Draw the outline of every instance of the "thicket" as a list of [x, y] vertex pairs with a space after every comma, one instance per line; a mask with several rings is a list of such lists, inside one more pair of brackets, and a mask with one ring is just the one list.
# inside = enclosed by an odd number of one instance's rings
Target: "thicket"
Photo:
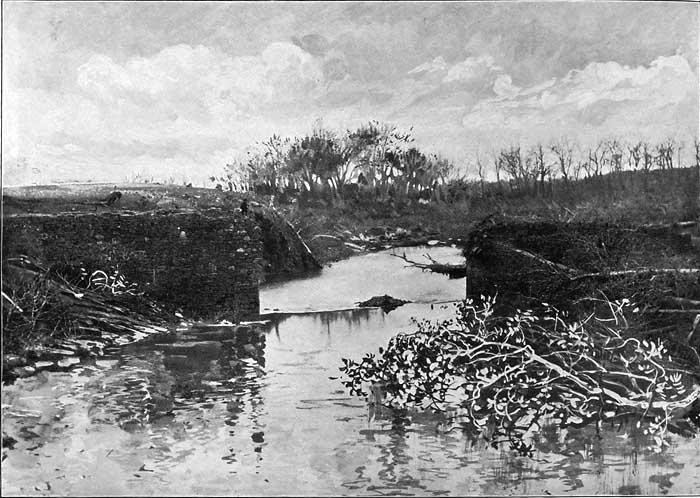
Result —
[[84, 268], [56, 267], [48, 268], [25, 256], [6, 259], [3, 264], [2, 315], [2, 333], [3, 353], [37, 356], [41, 350], [54, 348], [85, 351], [100, 349], [109, 343], [129, 340], [156, 330], [165, 330], [152, 324], [162, 322], [165, 315], [155, 304], [145, 300], [135, 285], [128, 283], [119, 271], [109, 274], [101, 270], [89, 271]]
[[305, 137], [285, 138], [276, 135], [261, 143], [242, 160], [228, 164], [224, 175], [210, 178], [220, 187], [233, 191], [248, 191], [263, 195], [273, 195], [283, 202], [295, 197], [301, 200], [322, 200], [332, 203], [351, 200], [372, 199], [376, 201], [400, 201], [408, 199], [416, 200], [448, 182], [454, 166], [446, 160], [434, 155], [426, 155], [413, 146], [414, 137], [391, 126], [373, 121], [355, 130], [339, 133], [318, 127]]
[[608, 302], [609, 313], [588, 316], [581, 320], [570, 319], [556, 308], [545, 305], [546, 311], [537, 315], [528, 311], [518, 311], [501, 317], [494, 313], [495, 300], [482, 297], [480, 303], [468, 300], [457, 306], [454, 318], [437, 322], [419, 321], [415, 332], [399, 334], [390, 340], [386, 349], [380, 348], [378, 357], [370, 353], [359, 361], [343, 359], [344, 384], [352, 394], [369, 397], [376, 403], [402, 409], [430, 409], [448, 414], [456, 426], [473, 435], [483, 437], [495, 447], [505, 442], [521, 455], [533, 455], [533, 439], [545, 427], [553, 424], [563, 428], [595, 424], [598, 430], [603, 423], [624, 424], [650, 437], [653, 449], [660, 452], [667, 444], [668, 432], [691, 435], [697, 431], [699, 390], [696, 376], [671, 354], [662, 340], [635, 338], [634, 315], [639, 309], [627, 300]]

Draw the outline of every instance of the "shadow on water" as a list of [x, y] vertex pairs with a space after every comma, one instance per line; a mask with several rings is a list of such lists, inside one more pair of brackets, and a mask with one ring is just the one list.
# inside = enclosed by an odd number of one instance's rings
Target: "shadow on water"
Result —
[[311, 322], [313, 330], [324, 331], [330, 335], [333, 328], [340, 324], [347, 329], [359, 328], [369, 323], [371, 319], [382, 318], [383, 313], [379, 310], [372, 308], [357, 308], [353, 309], [330, 311], [314, 311], [302, 313], [295, 313], [291, 315], [287, 313], [270, 313], [262, 315], [262, 319], [270, 321], [265, 330], [272, 331], [279, 337], [280, 323], [290, 319], [290, 317], [300, 317], [307, 321]]
[[[671, 447], [658, 454], [649, 451], [644, 437], [624, 429], [603, 428], [599, 439], [592, 427], [568, 431], [546, 426], [537, 438], [534, 458], [521, 457], [468, 435], [444, 416], [430, 413], [399, 412], [374, 406], [345, 392], [340, 380], [341, 357], [358, 358], [385, 345], [394, 334], [413, 330], [412, 318], [441, 319], [451, 314], [451, 307], [432, 303], [454, 298], [463, 282], [440, 286], [433, 275], [412, 272], [412, 286], [401, 295], [425, 302], [408, 304], [389, 313], [373, 308], [291, 314], [267, 314], [268, 323], [262, 331], [221, 326], [193, 326], [168, 337], [156, 337], [99, 360], [84, 360], [69, 372], [42, 372], [34, 378], [20, 379], [3, 391], [3, 432], [16, 441], [3, 450], [3, 493], [7, 495], [43, 494], [134, 495], [156, 494], [199, 495], [324, 495], [573, 494], [690, 493], [700, 488], [700, 447], [697, 440], [674, 437]], [[355, 268], [386, 263], [376, 255], [341, 268], [342, 279], [350, 278]], [[285, 301], [293, 308], [308, 298], [290, 281]], [[268, 303], [285, 290], [276, 287], [269, 292], [263, 288], [261, 300]], [[402, 282], [377, 289], [393, 294], [406, 282]], [[361, 288], [361, 282], [346, 281], [349, 289]], [[358, 297], [345, 290], [347, 303]], [[304, 288], [315, 285], [313, 278], [305, 280]], [[328, 285], [328, 271], [322, 277]]]

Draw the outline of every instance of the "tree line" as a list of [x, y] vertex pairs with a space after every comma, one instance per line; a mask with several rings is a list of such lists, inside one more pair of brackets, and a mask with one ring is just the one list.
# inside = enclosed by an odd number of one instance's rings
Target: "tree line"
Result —
[[[227, 164], [223, 175], [209, 178], [221, 189], [275, 196], [282, 202], [294, 198], [305, 200], [323, 199], [329, 203], [370, 200], [377, 202], [452, 201], [464, 196], [483, 195], [488, 191], [519, 193], [545, 197], [555, 182], [567, 187], [569, 183], [627, 171], [671, 170], [682, 167], [680, 157], [684, 144], [671, 138], [655, 143], [644, 140], [626, 141], [619, 139], [605, 139], [589, 146], [581, 146], [566, 137], [525, 148], [518, 144], [492, 151], [489, 160], [477, 153], [473, 164], [458, 170], [453, 163], [437, 155], [423, 153], [415, 145], [411, 131], [405, 132], [392, 125], [371, 121], [353, 130], [338, 132], [315, 126], [312, 132], [301, 137], [287, 138], [275, 135], [253, 147], [244, 158]], [[694, 166], [700, 170], [700, 141], [694, 140]], [[467, 177], [464, 171], [476, 172], [476, 179]]]
[[[525, 150], [518, 145], [505, 148], [493, 154], [493, 165], [497, 183], [503, 180], [514, 190], [531, 190], [542, 195], [545, 182], [559, 179], [566, 183], [582, 179], [588, 179], [626, 171], [641, 171], [647, 173], [653, 169], [668, 170], [681, 167], [680, 153], [684, 145], [671, 137], [656, 144], [645, 140], [625, 141], [618, 139], [605, 139], [585, 148], [566, 138], [561, 138], [546, 145], [538, 144]], [[482, 159], [477, 155], [476, 170], [480, 181], [483, 185], [485, 174], [485, 166]], [[700, 142], [696, 139], [693, 143], [695, 166], [700, 165]]]
[[444, 185], [453, 177], [454, 167], [450, 162], [436, 155], [426, 154], [416, 148], [410, 132], [403, 132], [394, 126], [371, 121], [353, 130], [335, 132], [318, 126], [310, 133], [302, 137], [286, 138], [274, 135], [249, 151], [245, 159], [227, 164], [224, 175], [210, 178], [219, 187], [234, 191], [250, 191], [264, 195], [274, 195], [283, 198], [297, 197], [335, 201], [371, 196], [377, 200], [415, 200], [430, 193], [439, 185]]

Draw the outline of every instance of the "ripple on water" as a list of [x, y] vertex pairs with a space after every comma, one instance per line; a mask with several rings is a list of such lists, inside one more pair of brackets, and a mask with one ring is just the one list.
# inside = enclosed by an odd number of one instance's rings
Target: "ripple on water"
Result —
[[[181, 494], [238, 494], [249, 495], [330, 494], [457, 495], [532, 494], [691, 493], [700, 488], [698, 440], [674, 438], [672, 447], [659, 455], [646, 451], [644, 440], [605, 429], [600, 440], [589, 430], [542, 430], [534, 459], [528, 460], [469, 437], [438, 416], [428, 413], [398, 413], [369, 407], [364, 400], [346, 395], [338, 377], [342, 357], [357, 358], [382, 346], [397, 332], [412, 330], [412, 316], [440, 318], [450, 314], [449, 308], [413, 303], [386, 314], [378, 308], [277, 317], [270, 325], [261, 355], [243, 354], [234, 344], [187, 346], [185, 335], [197, 336], [195, 328], [183, 330], [174, 347], [154, 344], [124, 348], [119, 354], [81, 365], [70, 372], [45, 372], [3, 388], [3, 429], [18, 441], [3, 463], [3, 494], [31, 494], [51, 483], [51, 494]], [[262, 290], [261, 301], [284, 309], [310, 302], [315, 306], [347, 305], [374, 295], [388, 294], [417, 301], [459, 299], [465, 282], [402, 268], [404, 263], [385, 253], [340, 263], [318, 277], [276, 285]], [[215, 336], [228, 337], [230, 330], [207, 327]], [[442, 248], [433, 257], [458, 257]], [[410, 257], [420, 257], [423, 249], [408, 251]]]

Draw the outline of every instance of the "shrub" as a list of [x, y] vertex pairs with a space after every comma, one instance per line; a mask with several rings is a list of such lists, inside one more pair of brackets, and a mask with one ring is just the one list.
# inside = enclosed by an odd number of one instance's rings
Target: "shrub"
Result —
[[482, 435], [494, 445], [505, 442], [521, 454], [528, 455], [533, 452], [532, 437], [546, 424], [580, 427], [591, 423], [630, 422], [653, 438], [657, 451], [667, 444], [665, 437], [668, 430], [678, 429], [677, 413], [687, 412], [700, 395], [700, 388], [693, 383], [693, 377], [671, 358], [662, 342], [642, 340], [630, 336], [626, 316], [632, 306], [627, 300], [609, 303], [611, 316], [607, 318], [591, 316], [581, 321], [571, 321], [551, 306], [539, 317], [528, 311], [520, 311], [508, 317], [495, 317], [493, 311], [495, 299], [483, 299], [479, 304], [468, 300], [456, 306], [456, 317], [439, 322], [417, 321], [417, 332], [398, 335], [391, 339], [386, 349], [379, 348], [379, 356], [369, 353], [359, 362], [343, 359], [344, 384], [354, 396], [373, 394], [374, 401], [391, 407], [429, 409], [447, 413], [468, 431]]

